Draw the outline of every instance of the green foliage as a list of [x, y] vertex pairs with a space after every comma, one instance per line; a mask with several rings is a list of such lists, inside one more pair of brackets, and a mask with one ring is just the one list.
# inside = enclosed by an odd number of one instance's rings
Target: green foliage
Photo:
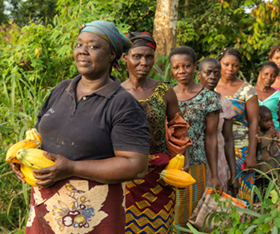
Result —
[[[184, 8], [180, 8], [178, 26], [178, 36], [177, 45], [189, 45], [196, 51], [199, 58], [208, 57], [212, 57], [216, 58], [220, 50], [225, 47], [233, 47], [239, 50], [243, 55], [243, 62], [241, 68], [243, 74], [247, 81], [254, 83], [258, 75], [258, 71], [262, 63], [268, 60], [268, 54], [272, 46], [279, 44], [279, 25], [280, 15], [279, 11], [280, 5], [279, 1], [267, 2], [249, 0], [243, 1], [227, 0], [229, 1], [205, 0], [203, 1], [189, 1], [189, 5]], [[250, 14], [245, 12], [245, 7], [255, 7]]]
[[[210, 214], [208, 219], [209, 225], [214, 219], [214, 223], [222, 222], [214, 226], [213, 234], [227, 233], [232, 234], [238, 233], [247, 234], [252, 233], [256, 234], [267, 233], [276, 234], [280, 232], [280, 199], [279, 176], [275, 169], [273, 174], [271, 178], [266, 174], [256, 169], [254, 170], [264, 177], [269, 180], [269, 184], [263, 191], [254, 185], [252, 191], [252, 198], [253, 195], [257, 196], [260, 202], [261, 206], [259, 207], [253, 207], [250, 209], [245, 209], [233, 206], [229, 201], [222, 202], [219, 200], [220, 194], [215, 194], [213, 195], [218, 201], [221, 212], [217, 212]], [[244, 223], [240, 223], [240, 217], [238, 212], [243, 212], [247, 215]]]
[[5, 1], [0, 1], [0, 25], [5, 24], [9, 23], [8, 22], [8, 16], [5, 14], [6, 6], [4, 2]]
[[55, 10], [56, 8], [56, 0], [24, 0], [26, 1], [20, 0], [7, 0], [7, 3], [8, 1], [10, 7], [7, 9], [11, 12], [10, 13], [9, 17], [18, 25], [22, 27], [23, 26], [29, 23], [29, 21], [37, 22], [41, 21], [46, 23], [50, 23], [56, 12]]

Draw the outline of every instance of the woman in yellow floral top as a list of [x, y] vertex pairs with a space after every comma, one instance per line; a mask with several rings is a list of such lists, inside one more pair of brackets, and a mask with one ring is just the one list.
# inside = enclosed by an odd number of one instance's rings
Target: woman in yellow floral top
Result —
[[240, 189], [239, 194], [241, 198], [249, 202], [250, 202], [251, 189], [254, 182], [254, 174], [252, 170], [247, 171], [243, 171], [247, 166], [247, 169], [255, 168], [256, 164], [256, 152], [257, 140], [256, 136], [258, 133], [258, 125], [259, 111], [257, 94], [254, 88], [249, 84], [237, 78], [238, 73], [242, 57], [238, 50], [231, 48], [226, 48], [220, 51], [218, 59], [221, 64], [221, 78], [216, 88], [216, 90], [231, 101], [235, 111], [235, 115], [233, 118], [233, 130], [238, 177], [240, 185]]

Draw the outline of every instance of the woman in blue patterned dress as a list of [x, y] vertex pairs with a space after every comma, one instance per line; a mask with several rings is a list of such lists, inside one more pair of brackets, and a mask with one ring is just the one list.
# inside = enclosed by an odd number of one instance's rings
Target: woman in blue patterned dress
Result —
[[251, 191], [252, 186], [254, 183], [254, 172], [251, 170], [243, 171], [243, 169], [247, 167], [248, 169], [255, 168], [256, 164], [256, 152], [257, 140], [256, 136], [258, 133], [258, 125], [259, 111], [257, 94], [254, 88], [250, 84], [239, 79], [237, 77], [242, 57], [238, 50], [231, 48], [226, 48], [220, 51], [218, 59], [221, 64], [221, 78], [216, 88], [216, 90], [231, 101], [236, 114], [233, 118], [233, 130], [238, 177], [240, 185], [239, 196], [250, 203]]

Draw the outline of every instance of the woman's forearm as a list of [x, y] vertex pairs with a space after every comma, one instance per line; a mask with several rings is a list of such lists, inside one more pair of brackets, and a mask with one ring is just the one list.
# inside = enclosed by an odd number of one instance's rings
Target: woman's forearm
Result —
[[218, 156], [217, 138], [217, 133], [213, 134], [206, 134], [205, 139], [206, 154], [209, 166], [212, 174], [212, 178], [214, 178], [218, 177], [218, 159], [217, 154]]
[[[73, 175], [79, 177], [96, 181], [102, 183], [113, 184], [131, 180], [144, 178], [146, 174], [148, 165], [148, 160], [130, 159], [123, 157], [115, 157], [107, 159], [99, 160], [82, 161], [78, 161], [74, 163], [73, 171]], [[143, 154], [141, 157], [143, 159], [148, 156]]]
[[249, 152], [248, 157], [252, 158], [255, 157], [256, 157], [257, 139], [256, 135], [258, 134], [258, 122], [256, 121], [249, 123]]
[[230, 169], [231, 177], [234, 178], [237, 176], [237, 172], [235, 154], [234, 143], [234, 139], [232, 129], [233, 123], [232, 119], [228, 120], [226, 119], [224, 123], [223, 130], [222, 134], [223, 134], [225, 142], [224, 149], [226, 158]]
[[121, 151], [115, 151], [115, 157], [99, 160], [76, 161], [72, 161], [61, 155], [47, 153], [46, 156], [56, 162], [54, 166], [41, 169], [37, 170], [33, 170], [35, 178], [42, 181], [37, 182], [37, 184], [43, 187], [48, 187], [56, 182], [72, 176], [80, 177], [86, 179], [93, 180], [97, 182], [110, 184], [119, 183], [135, 179], [140, 179], [145, 177], [147, 171], [148, 165], [148, 155], [142, 153]]

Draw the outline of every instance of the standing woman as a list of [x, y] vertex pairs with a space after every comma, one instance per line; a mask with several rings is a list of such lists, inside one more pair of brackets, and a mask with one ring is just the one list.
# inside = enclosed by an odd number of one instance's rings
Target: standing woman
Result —
[[[278, 46], [274, 46], [271, 50], [269, 54], [269, 60], [272, 61], [277, 65], [278, 69], [280, 69], [280, 45], [276, 45]], [[272, 88], [276, 89], [276, 90], [280, 91], [280, 75], [279, 72], [275, 80], [275, 81], [272, 86]]]
[[238, 50], [231, 48], [226, 48], [220, 51], [218, 58], [221, 64], [221, 78], [215, 90], [230, 100], [235, 110], [235, 115], [233, 118], [233, 130], [238, 177], [240, 186], [239, 194], [241, 198], [250, 202], [252, 184], [254, 184], [254, 172], [251, 170], [242, 172], [243, 168], [251, 169], [256, 167], [256, 154], [257, 140], [256, 136], [258, 133], [258, 118], [259, 114], [258, 99], [255, 89], [249, 84], [237, 78], [237, 75], [240, 67], [242, 56]]
[[259, 76], [259, 83], [255, 88], [256, 91], [258, 95], [258, 98], [259, 106], [265, 106], [269, 108], [272, 114], [274, 128], [277, 130], [279, 129], [279, 120], [278, 116], [280, 113], [280, 92], [275, 89], [271, 87], [274, 83], [279, 72], [277, 65], [273, 62], [269, 61], [264, 63], [261, 69]]
[[[33, 171], [35, 178], [40, 181], [36, 182], [39, 187], [31, 187], [31, 208], [27, 224], [26, 234], [45, 233], [52, 234], [59, 233], [70, 234], [74, 233], [85, 234], [123, 234], [125, 229], [125, 192], [122, 182], [130, 180], [143, 178], [147, 171], [149, 147], [149, 127], [143, 109], [135, 99], [122, 88], [118, 78], [111, 76], [112, 65], [118, 67], [117, 61], [121, 56], [124, 50], [128, 50], [130, 46], [128, 39], [121, 34], [113, 23], [102, 21], [94, 21], [94, 22], [82, 25], [74, 51], [74, 57], [77, 68], [80, 74], [74, 78], [63, 81], [54, 88], [44, 104], [38, 116], [36, 127], [41, 135], [42, 143], [42, 150], [49, 152], [46, 156], [56, 162], [54, 166]], [[11, 166], [17, 176], [21, 181], [25, 182], [23, 174], [19, 171], [18, 164]]]
[[132, 41], [133, 45], [128, 53], [122, 55], [125, 62], [129, 77], [126, 81], [121, 85], [138, 100], [144, 108], [146, 113], [150, 128], [150, 152], [148, 173], [144, 179], [140, 180], [134, 180], [126, 183], [126, 233], [148, 233], [152, 234], [156, 233], [167, 234], [174, 220], [175, 190], [174, 188], [163, 183], [160, 179], [160, 173], [169, 161], [168, 149], [165, 140], [165, 129], [166, 115], [169, 121], [173, 119], [175, 115], [180, 112], [177, 101], [176, 95], [169, 84], [151, 79], [148, 75], [154, 64], [154, 53], [156, 48], [156, 44], [152, 36], [148, 32], [138, 33], [133, 33], [129, 32], [128, 37]]
[[197, 64], [197, 58], [193, 49], [189, 47], [181, 46], [172, 50], [169, 56], [169, 60], [171, 64], [173, 75], [178, 82], [178, 85], [174, 87], [174, 90], [177, 95], [179, 106], [183, 116], [184, 120], [190, 124], [190, 127], [188, 131], [188, 136], [193, 142], [192, 146], [190, 146], [189, 159], [189, 172], [196, 181], [196, 184], [189, 186], [185, 189], [176, 189], [176, 195], [175, 218], [175, 223], [185, 228], [189, 218], [205, 190], [206, 184], [206, 171], [205, 166], [208, 160], [212, 175], [212, 182], [214, 186], [222, 191], [223, 187], [219, 179], [218, 174], [217, 158], [218, 152], [217, 131], [219, 119], [219, 114], [222, 108], [219, 99], [215, 93], [195, 83], [194, 78], [194, 74]]
[[[237, 179], [235, 180], [237, 173], [235, 157], [234, 144], [233, 132], [232, 131], [233, 122], [232, 118], [236, 115], [235, 114], [233, 107], [230, 101], [219, 93], [217, 93], [222, 106], [223, 111], [219, 114], [219, 122], [217, 135], [218, 139], [218, 172], [219, 178], [224, 187], [226, 192], [230, 191], [235, 198], [238, 193], [239, 184]], [[221, 77], [221, 67], [220, 62], [213, 58], [205, 58], [200, 62], [199, 67], [199, 71], [197, 72], [197, 76], [200, 81], [200, 85], [207, 88], [212, 91], [215, 92], [214, 90], [218, 83]], [[206, 171], [207, 181], [207, 186], [211, 186], [211, 172], [209, 167], [207, 163]], [[230, 177], [229, 179], [228, 166], [230, 170]]]

